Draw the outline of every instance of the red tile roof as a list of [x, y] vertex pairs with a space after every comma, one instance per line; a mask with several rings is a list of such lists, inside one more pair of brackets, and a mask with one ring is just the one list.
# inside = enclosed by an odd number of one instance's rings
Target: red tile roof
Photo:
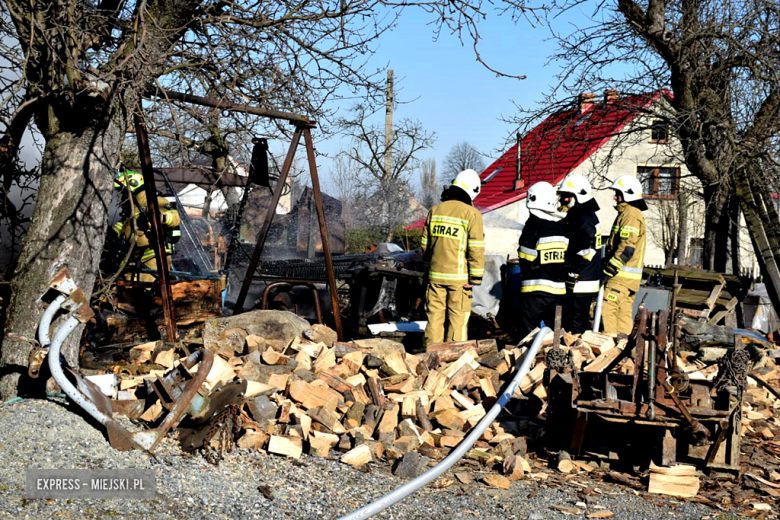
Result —
[[[482, 191], [473, 203], [483, 214], [525, 198], [528, 188], [537, 182], [544, 181], [556, 184], [616, 135], [632, 120], [662, 95], [669, 95], [666, 90], [653, 93], [626, 96], [610, 103], [597, 103], [580, 113], [579, 106], [554, 113], [532, 130], [521, 140], [521, 154], [522, 177], [525, 182], [524, 187], [517, 191], [513, 189], [516, 172], [517, 145], [513, 146], [481, 173]], [[421, 228], [424, 224], [424, 219], [411, 224], [408, 228]]]

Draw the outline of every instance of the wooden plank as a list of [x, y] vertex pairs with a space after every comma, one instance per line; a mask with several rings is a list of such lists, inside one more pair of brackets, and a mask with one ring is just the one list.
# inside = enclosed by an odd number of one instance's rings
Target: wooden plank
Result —
[[667, 468], [658, 467], [651, 464], [649, 481], [648, 492], [688, 498], [694, 497], [698, 493], [699, 487], [699, 479], [695, 474], [695, 466], [680, 465]]
[[739, 302], [736, 296], [726, 304], [724, 309], [716, 313], [713, 317], [708, 320], [707, 324], [717, 325], [720, 320], [733, 311], [733, 310]]

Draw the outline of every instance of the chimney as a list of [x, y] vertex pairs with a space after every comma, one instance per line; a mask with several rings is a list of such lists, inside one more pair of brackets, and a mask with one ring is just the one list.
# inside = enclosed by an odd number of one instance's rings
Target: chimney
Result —
[[516, 161], [516, 178], [513, 184], [513, 191], [521, 190], [524, 186], [524, 180], [522, 179], [521, 144], [521, 137], [520, 132], [517, 132], [516, 137], [517, 154]]
[[605, 91], [604, 100], [606, 104], [614, 104], [617, 102], [619, 93], [617, 90], [613, 90], [611, 89]]
[[579, 109], [580, 113], [582, 113], [589, 109], [595, 104], [596, 98], [596, 94], [592, 93], [581, 93], [579, 96]]

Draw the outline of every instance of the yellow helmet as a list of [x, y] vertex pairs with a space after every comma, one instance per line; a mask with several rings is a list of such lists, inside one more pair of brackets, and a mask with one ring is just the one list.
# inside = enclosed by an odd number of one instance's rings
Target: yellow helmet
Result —
[[131, 192], [135, 192], [144, 186], [144, 180], [142, 174], [138, 172], [130, 170], [125, 171], [117, 171], [114, 181], [114, 189], [122, 189], [125, 185], [129, 186]]

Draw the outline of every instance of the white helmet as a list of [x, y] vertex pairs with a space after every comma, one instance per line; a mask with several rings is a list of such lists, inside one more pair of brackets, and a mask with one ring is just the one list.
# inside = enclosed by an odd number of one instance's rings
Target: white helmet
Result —
[[573, 195], [577, 203], [583, 204], [593, 199], [594, 197], [591, 184], [584, 176], [576, 174], [570, 174], [562, 182], [558, 189], [558, 193], [569, 193]]
[[641, 182], [635, 177], [631, 175], [624, 175], [617, 178], [612, 184], [611, 189], [622, 192], [624, 202], [631, 202], [643, 199], [643, 191]]
[[557, 194], [555, 189], [550, 183], [542, 181], [536, 183], [529, 188], [527, 194], [527, 208], [530, 210], [535, 209], [546, 213], [553, 214], [557, 212]]
[[478, 173], [472, 169], [467, 169], [460, 172], [452, 182], [452, 185], [461, 188], [469, 195], [472, 201], [475, 199], [480, 192], [481, 186], [481, 181]]

